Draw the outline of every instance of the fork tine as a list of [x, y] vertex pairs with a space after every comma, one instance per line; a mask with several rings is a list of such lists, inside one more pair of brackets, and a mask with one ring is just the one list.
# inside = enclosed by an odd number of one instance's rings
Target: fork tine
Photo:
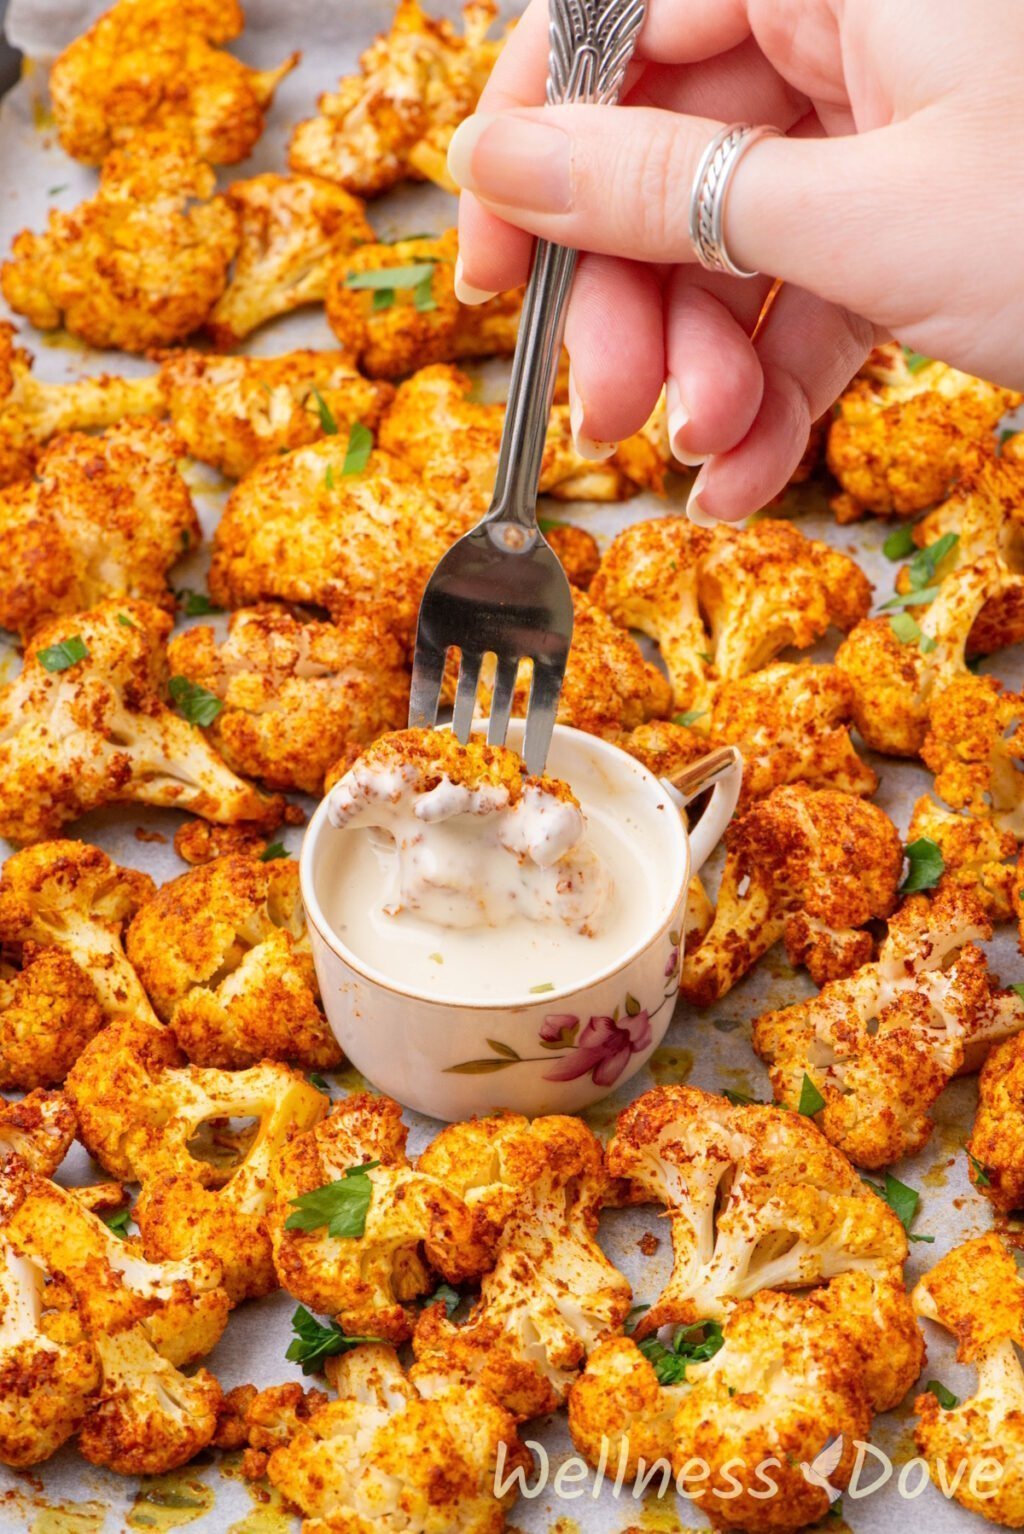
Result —
[[563, 655], [557, 662], [534, 662], [533, 679], [527, 713], [523, 758], [529, 773], [538, 774], [543, 772], [556, 720], [557, 709], [568, 656]]
[[433, 728], [436, 722], [446, 662], [446, 652], [438, 649], [418, 636], [415, 650], [410, 697], [409, 728]]
[[518, 674], [518, 659], [506, 656], [498, 659], [492, 698], [487, 740], [490, 746], [504, 746], [513, 703], [513, 697]]
[[463, 651], [461, 655], [459, 675], [452, 720], [452, 731], [461, 744], [467, 744], [471, 732], [476, 696], [483, 657], [480, 653], [470, 653]]

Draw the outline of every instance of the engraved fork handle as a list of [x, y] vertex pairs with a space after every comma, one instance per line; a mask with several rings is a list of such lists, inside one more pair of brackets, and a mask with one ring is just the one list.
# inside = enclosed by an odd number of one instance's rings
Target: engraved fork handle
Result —
[[[578, 259], [578, 251], [538, 239], [524, 301], [512, 369], [493, 498], [485, 521], [506, 520], [536, 532], [536, 505], [543, 454], [564, 327], [565, 310]], [[617, 101], [646, 10], [646, 0], [549, 0], [550, 19], [547, 103], [578, 102], [606, 105]]]

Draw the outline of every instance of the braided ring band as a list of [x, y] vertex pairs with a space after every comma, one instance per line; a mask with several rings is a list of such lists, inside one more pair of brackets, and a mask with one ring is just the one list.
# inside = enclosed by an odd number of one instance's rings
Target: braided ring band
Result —
[[699, 261], [706, 269], [744, 278], [755, 277], [758, 273], [742, 269], [733, 262], [725, 247], [723, 231], [724, 215], [729, 184], [742, 155], [755, 143], [767, 136], [782, 136], [781, 130], [768, 125], [735, 124], [721, 130], [710, 142], [699, 163], [692, 187], [689, 216], [690, 238]]

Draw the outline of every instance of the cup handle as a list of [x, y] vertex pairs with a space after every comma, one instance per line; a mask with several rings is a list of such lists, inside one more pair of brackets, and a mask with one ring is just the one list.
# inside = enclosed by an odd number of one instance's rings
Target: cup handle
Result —
[[661, 780], [680, 797], [684, 807], [709, 787], [714, 785], [713, 793], [697, 825], [690, 835], [691, 861], [691, 875], [698, 873], [721, 838], [733, 814], [740, 795], [743, 767], [743, 756], [735, 746], [727, 746], [718, 749]]

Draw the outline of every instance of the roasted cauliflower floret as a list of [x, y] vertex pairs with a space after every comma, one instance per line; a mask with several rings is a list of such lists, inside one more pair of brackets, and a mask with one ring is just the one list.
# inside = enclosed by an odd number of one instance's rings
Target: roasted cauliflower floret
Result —
[[0, 959], [0, 1089], [17, 1088], [28, 1090], [59, 1085], [86, 1043], [103, 1027], [106, 1020], [92, 981], [67, 952], [29, 942], [23, 943], [20, 967]]
[[334, 1315], [346, 1333], [400, 1342], [410, 1337], [413, 1321], [410, 1302], [435, 1286], [434, 1269], [454, 1283], [480, 1271], [487, 1255], [474, 1237], [473, 1219], [463, 1199], [433, 1175], [412, 1168], [405, 1155], [406, 1128], [401, 1122], [401, 1106], [390, 1099], [358, 1093], [337, 1104], [325, 1121], [287, 1146], [275, 1162], [268, 1224], [279, 1281], [291, 1294], [317, 1311]]
[[956, 1247], [919, 1282], [912, 1296], [917, 1313], [955, 1334], [958, 1360], [973, 1363], [977, 1371], [977, 1386], [971, 1397], [947, 1409], [930, 1390], [919, 1395], [914, 1404], [919, 1419], [915, 1432], [917, 1448], [928, 1462], [934, 1483], [948, 1495], [947, 1486], [961, 1506], [1005, 1527], [1024, 1528], [1024, 1377], [1017, 1348], [1024, 1345], [1024, 1287], [1013, 1256], [993, 1232]]
[[862, 571], [848, 556], [804, 536], [790, 523], [765, 519], [743, 528], [700, 528], [679, 516], [635, 523], [617, 536], [605, 554], [589, 594], [622, 625], [639, 629], [658, 642], [674, 691], [676, 707], [691, 710], [707, 707], [719, 683], [737, 680], [768, 665], [785, 647], [809, 647], [832, 626], [849, 631], [869, 610], [870, 586]]
[[306, 1530], [344, 1530], [363, 1534], [500, 1534], [516, 1494], [515, 1483], [499, 1498], [496, 1494], [496, 1476], [512, 1477], [517, 1468], [527, 1472], [533, 1461], [517, 1435], [514, 1419], [487, 1392], [472, 1385], [436, 1383], [429, 1391], [423, 1383], [413, 1386], [404, 1375], [393, 1349], [371, 1345], [346, 1354], [334, 1374], [340, 1398], [316, 1409], [290, 1441], [274, 1450], [266, 1467], [271, 1483], [307, 1516]]
[[352, 759], [383, 732], [399, 728], [408, 713], [409, 680], [404, 647], [385, 622], [357, 610], [342, 626], [297, 616], [281, 607], [267, 605], [233, 612], [226, 639], [220, 642], [211, 627], [194, 627], [173, 638], [167, 652], [171, 668], [212, 692], [225, 704], [210, 726], [209, 737], [231, 768], [262, 780], [269, 788], [321, 794], [326, 770], [339, 760]]
[[361, 201], [319, 177], [265, 174], [231, 184], [224, 195], [238, 218], [240, 245], [228, 285], [211, 312], [206, 326], [218, 346], [231, 347], [267, 321], [301, 307], [324, 301], [332, 263], [355, 251], [355, 247], [375, 239], [365, 216]]
[[423, 1312], [412, 1341], [417, 1359], [413, 1377], [458, 1376], [478, 1382], [520, 1420], [554, 1409], [564, 1398], [588, 1352], [606, 1335], [619, 1329], [629, 1309], [631, 1293], [627, 1280], [611, 1263], [596, 1241], [598, 1216], [610, 1193], [600, 1144], [581, 1120], [566, 1116], [541, 1117], [531, 1122], [515, 1114], [474, 1123], [448, 1126], [419, 1158], [419, 1170], [433, 1173], [467, 1202], [485, 1244], [494, 1241], [494, 1262], [482, 1280], [479, 1298], [462, 1326], [448, 1320], [440, 1303]]
[[[0, 875], [0, 943], [25, 945], [57, 950], [67, 956], [89, 980], [91, 990], [108, 1020], [126, 1018], [141, 1022], [152, 1021], [153, 1012], [143, 987], [125, 954], [122, 938], [130, 920], [151, 897], [155, 886], [147, 874], [119, 866], [98, 848], [79, 841], [57, 840], [38, 844], [9, 856]], [[84, 986], [75, 988], [84, 998]]]
[[862, 967], [848, 978], [830, 981], [817, 997], [762, 1016], [754, 1022], [753, 1046], [769, 1068], [776, 1101], [794, 1108], [799, 1103], [804, 1081], [809, 1080], [825, 1104], [813, 1117], [827, 1137], [859, 1166], [878, 1168], [921, 1150], [934, 1129], [928, 1112], [941, 1091], [979, 1049], [984, 1050], [992, 1029], [1024, 1028], [1024, 1003], [1012, 991], [995, 1000], [984, 954], [975, 944], [991, 937], [991, 928], [969, 894], [952, 891], [931, 901], [922, 896], [911, 897], [891, 920], [877, 960]]
[[587, 590], [597, 572], [600, 562], [600, 552], [596, 539], [586, 530], [575, 525], [558, 521], [545, 520], [542, 529], [547, 542], [556, 554], [572, 586], [581, 591]]
[[463, 8], [464, 27], [461, 36], [449, 20], [431, 18], [415, 0], [399, 0], [390, 32], [377, 37], [360, 58], [360, 74], [341, 78], [337, 90], [319, 96], [319, 115], [296, 126], [290, 142], [289, 161], [292, 171], [322, 176], [364, 196], [375, 196], [405, 179], [429, 179], [451, 191], [456, 190], [446, 171], [447, 146], [456, 126], [472, 112], [501, 47], [500, 41], [487, 41], [487, 33], [498, 12], [494, 0], [476, 0]]
[[273, 357], [221, 356], [184, 350], [164, 357], [160, 377], [168, 410], [191, 455], [215, 467], [230, 478], [240, 479], [261, 461], [319, 440], [330, 427], [347, 443], [351, 426], [356, 420], [373, 430], [392, 395], [391, 386], [364, 380], [342, 352], [296, 351]]
[[[395, 378], [429, 365], [476, 357], [508, 355], [514, 350], [522, 297], [518, 290], [500, 294], [478, 306], [464, 306], [454, 297], [454, 265], [457, 254], [457, 230], [451, 229], [438, 236], [420, 236], [388, 244], [368, 243], [334, 266], [326, 290], [326, 317], [343, 347], [371, 377]], [[395, 271], [394, 287], [388, 284], [387, 271]]]
[[926, 795], [918, 799], [913, 808], [907, 835], [908, 845], [919, 839], [931, 840], [940, 848], [944, 865], [936, 890], [940, 893], [952, 889], [969, 891], [979, 902], [990, 920], [994, 922], [1009, 920], [1013, 913], [1014, 866], [1019, 843], [1012, 832], [1000, 829], [988, 818], [979, 820], [947, 810]]
[[674, 1260], [672, 1273], [659, 1299], [641, 1319], [636, 1332], [645, 1337], [667, 1323], [693, 1323], [727, 1316], [733, 1302], [753, 1296], [760, 1289], [803, 1287], [861, 1270], [882, 1283], [898, 1280], [908, 1243], [898, 1218], [813, 1124], [795, 1112], [760, 1105], [738, 1106], [695, 1088], [673, 1085], [650, 1090], [623, 1111], [607, 1150], [608, 1172], [629, 1179], [635, 1192], [665, 1205], [672, 1229]]
[[295, 53], [275, 70], [253, 71], [219, 45], [238, 37], [245, 19], [237, 0], [120, 0], [58, 56], [50, 72], [50, 96], [61, 145], [68, 154], [88, 164], [99, 164], [113, 147], [126, 143], [144, 130], [161, 129], [213, 164], [232, 164], [247, 157], [261, 134], [277, 85], [299, 61]]
[[928, 731], [921, 748], [922, 759], [935, 775], [933, 790], [946, 804], [975, 818], [991, 820], [997, 829], [1011, 832], [1018, 841], [1024, 839], [1024, 696], [1003, 690], [995, 677], [964, 674], [935, 696], [929, 713]]
[[977, 1113], [968, 1144], [971, 1181], [1001, 1214], [1024, 1208], [1024, 1096], [1024, 1044], [1014, 1035], [992, 1050], [981, 1072]]
[[18, 1101], [0, 1100], [0, 1166], [11, 1156], [17, 1156], [30, 1171], [51, 1177], [63, 1161], [75, 1137], [76, 1121], [69, 1102], [61, 1092], [36, 1089]]
[[170, 608], [174, 601], [167, 585], [167, 573], [184, 550], [199, 543], [201, 531], [189, 491], [177, 465], [186, 446], [169, 426], [147, 420], [125, 421], [98, 438], [77, 432], [59, 438], [40, 454], [34, 482], [16, 484], [0, 494], [0, 536], [7, 552], [0, 588], [0, 624], [28, 638], [35, 629], [58, 613], [80, 611], [107, 597], [129, 596]]
[[55, 833], [64, 823], [103, 805], [131, 802], [190, 810], [212, 820], [277, 826], [282, 818], [282, 800], [264, 795], [235, 775], [207, 743], [200, 730], [164, 702], [168, 690], [188, 700], [188, 680], [169, 678], [163, 645], [171, 629], [171, 616], [147, 603], [127, 599], [103, 601], [91, 609], [50, 621], [34, 633], [24, 668], [15, 680], [0, 691], [0, 833], [15, 842], [29, 842]]
[[727, 856], [719, 891], [714, 924], [699, 947], [686, 955], [681, 990], [692, 1003], [705, 1006], [727, 993], [777, 940], [784, 937], [792, 962], [805, 964], [818, 984], [847, 973], [872, 957], [874, 944], [866, 924], [889, 915], [895, 907], [904, 858], [902, 842], [894, 826], [878, 807], [846, 793], [794, 784], [776, 789], [733, 822], [726, 834]]
[[827, 460], [844, 493], [834, 505], [840, 522], [856, 521], [866, 510], [882, 516], [908, 516], [944, 498], [975, 444], [994, 444], [994, 431], [1001, 417], [1021, 402], [1021, 395], [958, 371], [942, 363], [909, 356], [897, 342], [876, 348], [859, 374], [842, 395], [829, 430]]
[[182, 340], [204, 322], [226, 285], [228, 268], [238, 243], [237, 217], [225, 199], [214, 194], [214, 172], [171, 135], [144, 134], [106, 157], [96, 195], [69, 212], [52, 210], [46, 234], [23, 231], [14, 240], [11, 257], [0, 270], [0, 284], [9, 305], [43, 331], [62, 326], [94, 347], [140, 352]]

